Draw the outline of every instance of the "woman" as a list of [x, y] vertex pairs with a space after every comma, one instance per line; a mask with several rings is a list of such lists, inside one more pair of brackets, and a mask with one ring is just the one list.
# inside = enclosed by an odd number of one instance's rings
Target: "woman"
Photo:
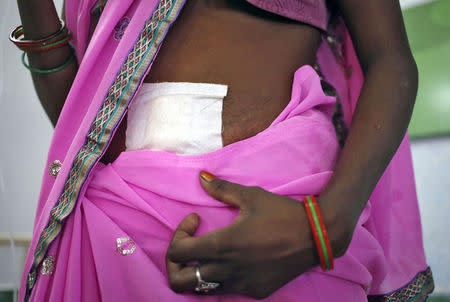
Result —
[[[67, 0], [65, 8], [67, 25], [72, 34], [77, 62], [71, 61], [71, 46], [28, 53], [36, 89], [46, 111], [56, 127], [48, 159], [50, 170], [44, 177], [32, 241], [21, 286], [21, 299], [41, 301], [149, 300], [178, 301], [246, 301], [253, 298], [265, 298], [269, 301], [362, 301], [376, 299], [395, 301], [423, 301], [432, 290], [433, 282], [424, 255], [407, 138], [403, 140], [414, 102], [417, 86], [417, 71], [408, 44], [398, 3], [386, 0], [361, 3], [356, 0], [322, 1], [199, 1], [155, 0], [87, 1]], [[61, 27], [52, 1], [18, 0], [26, 40], [35, 41], [52, 35]], [[194, 106], [205, 99], [213, 99], [176, 132], [171, 126], [186, 117], [185, 112], [175, 115], [176, 94], [193, 101]], [[325, 92], [337, 92], [342, 103], [343, 120], [336, 111], [334, 117], [339, 134], [345, 136], [344, 122], [351, 125], [344, 147], [340, 152], [331, 117], [336, 98], [324, 95], [318, 73], [311, 67], [318, 62]], [[152, 115], [156, 119], [167, 116], [160, 124], [147, 117], [166, 96], [172, 109]], [[209, 146], [185, 153], [191, 139], [204, 129], [206, 133], [199, 141]], [[181, 132], [203, 118], [215, 121], [211, 129], [202, 126], [189, 128], [187, 148]], [[151, 122], [175, 135], [175, 140], [157, 140]], [[313, 207], [323, 215], [323, 223], [315, 226], [309, 219]], [[348, 27], [328, 20], [333, 5]], [[303, 196], [319, 194], [318, 207], [307, 198], [304, 205], [298, 202]], [[362, 69], [360, 70], [351, 44], [353, 40]], [[209, 138], [219, 134], [219, 142], [211, 146]], [[325, 246], [314, 246], [319, 235]], [[207, 111], [219, 101], [219, 111]], [[211, 83], [201, 88], [191, 83]], [[320, 262], [327, 272], [315, 268]], [[210, 294], [201, 298], [196, 293]]]

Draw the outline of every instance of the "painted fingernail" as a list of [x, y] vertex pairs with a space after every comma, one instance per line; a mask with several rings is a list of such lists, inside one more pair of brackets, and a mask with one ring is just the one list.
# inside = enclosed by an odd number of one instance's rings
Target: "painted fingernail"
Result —
[[215, 176], [214, 175], [210, 173], [205, 171], [201, 171], [200, 173], [200, 177], [204, 180], [208, 182], [214, 181], [213, 180], [217, 177]]

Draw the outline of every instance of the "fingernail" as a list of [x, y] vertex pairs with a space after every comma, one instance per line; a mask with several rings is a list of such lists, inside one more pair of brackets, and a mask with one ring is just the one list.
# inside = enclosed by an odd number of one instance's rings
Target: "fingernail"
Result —
[[208, 182], [214, 181], [213, 180], [217, 177], [215, 176], [214, 175], [210, 173], [205, 171], [201, 171], [200, 173], [200, 177], [204, 180]]

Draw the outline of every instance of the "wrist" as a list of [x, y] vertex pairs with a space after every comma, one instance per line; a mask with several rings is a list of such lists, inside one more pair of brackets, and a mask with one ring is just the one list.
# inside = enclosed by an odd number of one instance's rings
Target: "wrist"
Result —
[[351, 241], [354, 229], [356, 224], [349, 214], [348, 207], [340, 204], [338, 199], [328, 198], [330, 197], [321, 195], [317, 200], [318, 206], [322, 215], [323, 219], [330, 243], [334, 258], [340, 257], [344, 255]]

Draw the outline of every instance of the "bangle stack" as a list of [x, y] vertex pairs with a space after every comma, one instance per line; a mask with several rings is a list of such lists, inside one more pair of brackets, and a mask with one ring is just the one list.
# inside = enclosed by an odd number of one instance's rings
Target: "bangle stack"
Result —
[[25, 61], [25, 58], [26, 52], [23, 52], [22, 57], [22, 62], [24, 66], [32, 72], [38, 73], [41, 74], [49, 74], [57, 72], [62, 70], [66, 68], [75, 58], [75, 53], [73, 48], [71, 48], [71, 54], [67, 60], [61, 65], [54, 68], [48, 69], [40, 69], [29, 66]]
[[25, 40], [23, 36], [24, 34], [23, 26], [19, 26], [13, 30], [9, 37], [10, 41], [14, 43], [18, 48], [24, 52], [22, 56], [22, 61], [23, 65], [31, 71], [36, 73], [43, 74], [48, 74], [57, 72], [67, 67], [75, 58], [75, 53], [73, 48], [71, 49], [71, 53], [68, 59], [62, 64], [54, 68], [48, 69], [40, 69], [29, 66], [25, 61], [25, 57], [26, 53], [33, 52], [39, 52], [48, 51], [57, 48], [61, 47], [68, 44], [72, 37], [71, 33], [65, 25], [64, 21], [60, 20], [61, 26], [59, 30], [53, 34], [38, 40]]
[[314, 196], [310, 195], [303, 198], [303, 200], [307, 214], [311, 227], [313, 234], [314, 240], [317, 247], [322, 269], [324, 271], [330, 270], [334, 268], [334, 264], [333, 257], [328, 237], [323, 220], [318, 207], [317, 202]]

